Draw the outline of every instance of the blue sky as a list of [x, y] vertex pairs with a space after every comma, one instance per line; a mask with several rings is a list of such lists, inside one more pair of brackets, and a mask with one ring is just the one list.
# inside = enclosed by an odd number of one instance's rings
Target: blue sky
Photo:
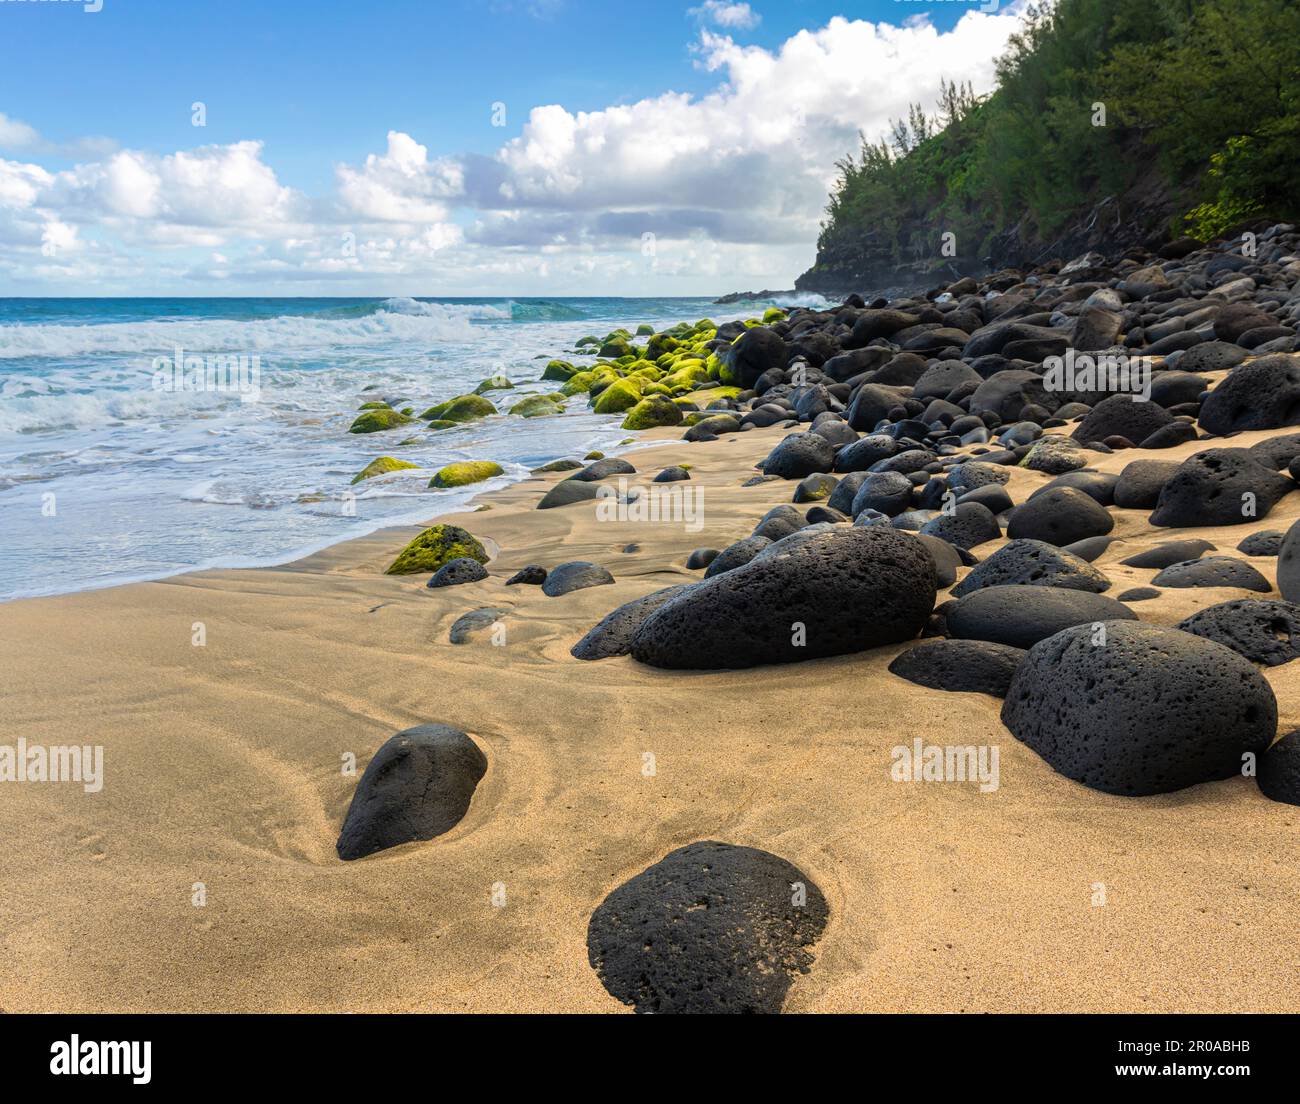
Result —
[[[932, 105], [940, 75], [991, 85], [993, 59], [1016, 20], [963, 2], [641, 3], [534, 0], [282, 4], [105, 0], [97, 13], [72, 0], [0, 0], [0, 258], [0, 294], [211, 294], [702, 293], [763, 282], [785, 286], [809, 263], [834, 159], [853, 148], [857, 127], [877, 132], [914, 97]], [[204, 126], [192, 125], [195, 102], [203, 103]]]

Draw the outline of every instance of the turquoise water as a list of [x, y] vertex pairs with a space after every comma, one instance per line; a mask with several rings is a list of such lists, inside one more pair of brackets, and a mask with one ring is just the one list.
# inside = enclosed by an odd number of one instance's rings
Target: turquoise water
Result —
[[[548, 358], [591, 362], [571, 352], [577, 338], [625, 326], [754, 316], [768, 304], [720, 307], [705, 299], [408, 299], [0, 299], [0, 598], [47, 594], [167, 576], [196, 568], [276, 564], [386, 525], [416, 522], [457, 508], [476, 492], [521, 478], [541, 462], [598, 448], [610, 452], [626, 435], [617, 418], [593, 415], [580, 398], [560, 417], [525, 419], [503, 415], [435, 434], [414, 426], [366, 436], [346, 433], [360, 403], [378, 398], [407, 400], [418, 411], [502, 373], [519, 386], [487, 396], [503, 409], [526, 396], [558, 389], [538, 379]], [[191, 356], [244, 358], [246, 394], [234, 389], [175, 390], [159, 385], [159, 367]], [[496, 459], [507, 474], [466, 492], [429, 490], [428, 479], [442, 464], [461, 459]], [[373, 458], [386, 453], [419, 464], [421, 469], [350, 486], [350, 479]], [[420, 445], [397, 445], [416, 434]]]

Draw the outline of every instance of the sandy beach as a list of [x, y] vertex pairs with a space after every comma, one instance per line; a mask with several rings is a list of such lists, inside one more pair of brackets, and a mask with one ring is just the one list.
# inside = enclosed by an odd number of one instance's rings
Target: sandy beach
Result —
[[[810, 970], [791, 985], [786, 1011], [1101, 1012], [1300, 1011], [1300, 955], [1293, 934], [1300, 808], [1265, 799], [1252, 779], [1237, 778], [1152, 797], [1116, 798], [1070, 781], [1007, 732], [992, 696], [929, 690], [887, 672], [903, 645], [804, 663], [705, 673], [659, 671], [626, 657], [582, 663], [568, 649], [615, 605], [699, 575], [683, 566], [690, 549], [739, 540], [770, 507], [790, 500], [791, 482], [740, 486], [787, 431], [774, 426], [687, 444], [675, 428], [645, 433], [662, 444], [628, 453], [641, 486], [665, 465], [687, 462], [704, 498], [704, 527], [598, 520], [590, 503], [537, 512], [536, 500], [560, 475], [539, 476], [479, 498], [477, 508], [437, 520], [465, 526], [492, 551], [488, 580], [439, 590], [381, 572], [419, 527], [384, 530], [280, 568], [196, 572], [167, 580], [0, 605], [0, 651], [8, 740], [104, 745], [104, 788], [95, 794], [67, 784], [5, 786], [0, 822], [7, 844], [0, 858], [0, 1006], [6, 1011], [630, 1011], [606, 991], [587, 961], [587, 920], [613, 888], [683, 844], [710, 839], [765, 849], [794, 863], [821, 887], [831, 914]], [[448, 834], [342, 863], [334, 847], [361, 769], [395, 731], [433, 721], [468, 731], [490, 763], [465, 818]], [[1118, 540], [1096, 563], [1121, 591], [1156, 574], [1117, 561], [1161, 540], [1200, 535], [1228, 553], [1252, 530], [1286, 528], [1300, 516], [1300, 496], [1291, 495], [1257, 523], [1191, 532], [1152, 528], [1145, 510], [1112, 509]], [[892, 782], [890, 748], [917, 738], [999, 746], [1001, 787]], [[537, 587], [503, 585], [519, 567], [580, 559], [605, 565], [617, 582], [548, 599]], [[1240, 590], [1174, 589], [1133, 607], [1145, 622], [1167, 626]], [[504, 610], [505, 642], [448, 643], [451, 622], [478, 606]], [[1278, 700], [1280, 732], [1300, 724], [1300, 674], [1287, 665], [1262, 669]], [[1049, 476], [1014, 467], [1008, 489], [1018, 503]], [[1097, 470], [1118, 472], [1136, 453], [1092, 456]], [[1208, 446], [1191, 441], [1156, 455], [1179, 461]], [[1241, 433], [1230, 444], [1244, 447], [1282, 431]], [[1244, 557], [1272, 580], [1276, 559]]]

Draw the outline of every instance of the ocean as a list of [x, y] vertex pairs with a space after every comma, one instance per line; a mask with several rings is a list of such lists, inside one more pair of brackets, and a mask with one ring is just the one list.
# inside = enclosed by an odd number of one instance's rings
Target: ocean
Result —
[[[0, 600], [80, 590], [216, 567], [246, 567], [281, 563], [387, 525], [413, 523], [457, 509], [474, 494], [517, 480], [545, 461], [597, 449], [614, 454], [627, 436], [618, 417], [594, 415], [579, 396], [562, 416], [526, 419], [505, 414], [438, 433], [417, 424], [372, 435], [346, 432], [362, 402], [399, 399], [420, 411], [500, 373], [518, 386], [488, 395], [502, 411], [525, 396], [559, 390], [539, 377], [549, 358], [592, 363], [572, 350], [577, 339], [647, 322], [659, 329], [708, 317], [718, 321], [761, 314], [768, 301], [722, 307], [705, 298], [386, 298], [128, 298], [120, 299], [0, 299]], [[169, 388], [162, 367], [191, 356], [240, 358], [254, 370], [256, 391]], [[496, 460], [506, 474], [463, 490], [430, 490], [428, 480], [444, 463], [466, 459]], [[421, 467], [351, 486], [351, 477], [379, 455], [394, 455]]]

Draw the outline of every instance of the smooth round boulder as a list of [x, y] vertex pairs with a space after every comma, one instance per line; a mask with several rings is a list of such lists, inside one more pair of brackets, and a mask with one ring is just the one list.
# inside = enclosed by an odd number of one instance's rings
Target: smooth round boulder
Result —
[[1285, 600], [1300, 603], [1300, 520], [1287, 530], [1280, 547], [1276, 574], [1278, 589]]
[[873, 509], [892, 518], [910, 507], [914, 485], [906, 475], [896, 472], [866, 473], [866, 478], [861, 481], [850, 508], [851, 515], [855, 517], [867, 509]]
[[762, 464], [762, 473], [786, 479], [801, 479], [811, 474], [830, 472], [835, 460], [835, 449], [823, 436], [812, 433], [792, 434], [780, 442], [765, 459]]
[[700, 582], [659, 608], [643, 624], [632, 640], [631, 654], [642, 663], [668, 669], [724, 669], [790, 662], [855, 652], [916, 637], [926, 623], [937, 593], [934, 561], [924, 545], [912, 535], [884, 526], [855, 527], [831, 526], [798, 534], [769, 546], [748, 563]]
[[1114, 486], [1114, 504], [1123, 508], [1150, 509], [1156, 506], [1161, 490], [1178, 469], [1180, 465], [1176, 462], [1144, 459], [1130, 462], [1122, 469]]
[[1265, 557], [1278, 557], [1285, 534], [1279, 530], [1262, 530], [1246, 537], [1236, 546], [1237, 550], [1248, 556]]
[[358, 783], [335, 848], [341, 860], [354, 860], [406, 842], [431, 839], [453, 828], [465, 815], [479, 780], [486, 774], [487, 758], [471, 738], [463, 732], [442, 724], [423, 724], [395, 734], [374, 754]]
[[613, 584], [615, 579], [603, 566], [584, 561], [570, 561], [556, 566], [551, 570], [542, 586], [542, 593], [549, 597], [557, 597], [578, 590], [596, 586]]
[[1026, 654], [1026, 650], [981, 640], [937, 639], [922, 642], [900, 654], [889, 666], [890, 672], [909, 681], [929, 688], [947, 691], [984, 693], [996, 697], [1004, 697], [1018, 664]]
[[697, 570], [708, 567], [719, 554], [719, 550], [711, 548], [697, 548], [690, 553], [686, 562], [686, 567], [691, 570]]
[[1196, 538], [1189, 539], [1163, 542], [1120, 561], [1122, 565], [1151, 569], [1162, 569], [1178, 563], [1198, 559], [1206, 552], [1217, 550], [1211, 542]]
[[1114, 520], [1104, 507], [1082, 491], [1069, 487], [1056, 487], [1028, 500], [1011, 513], [1006, 534], [1013, 539], [1024, 538], [1061, 546], [1089, 537], [1105, 535], [1114, 528]]
[[919, 532], [940, 538], [957, 547], [968, 550], [988, 541], [997, 539], [1002, 535], [996, 516], [985, 506], [977, 502], [964, 502], [956, 505], [951, 512], [942, 512], [924, 523]]
[[1154, 402], [1137, 400], [1130, 394], [1115, 394], [1097, 403], [1079, 423], [1071, 436], [1080, 443], [1103, 441], [1112, 436], [1120, 436], [1134, 442], [1140, 442], [1173, 421], [1173, 416], [1163, 407]]
[[592, 914], [587, 931], [588, 959], [607, 991], [639, 1013], [779, 1013], [795, 976], [807, 972], [815, 957], [808, 950], [820, 938], [830, 914], [822, 893], [807, 875], [786, 860], [765, 851], [713, 841], [700, 841], [675, 850], [612, 891]]
[[1129, 621], [1070, 627], [1036, 644], [1018, 667], [1000, 713], [1008, 729], [1060, 773], [1099, 791], [1122, 796], [1155, 795], [1241, 774], [1245, 755], [1259, 756], [1273, 739], [1278, 711], [1272, 690], [1254, 666], [1230, 649], [1192, 634]]
[[1158, 587], [1181, 588], [1216, 587], [1235, 587], [1263, 593], [1269, 592], [1272, 588], [1268, 580], [1251, 565], [1241, 560], [1229, 557], [1218, 556], [1203, 558], [1174, 564], [1160, 571], [1152, 580], [1152, 584]]
[[946, 613], [947, 627], [952, 636], [959, 639], [984, 640], [1024, 649], [1068, 627], [1111, 620], [1136, 619], [1136, 614], [1114, 599], [1092, 592], [1031, 585], [1010, 585], [981, 588], [963, 597]]

